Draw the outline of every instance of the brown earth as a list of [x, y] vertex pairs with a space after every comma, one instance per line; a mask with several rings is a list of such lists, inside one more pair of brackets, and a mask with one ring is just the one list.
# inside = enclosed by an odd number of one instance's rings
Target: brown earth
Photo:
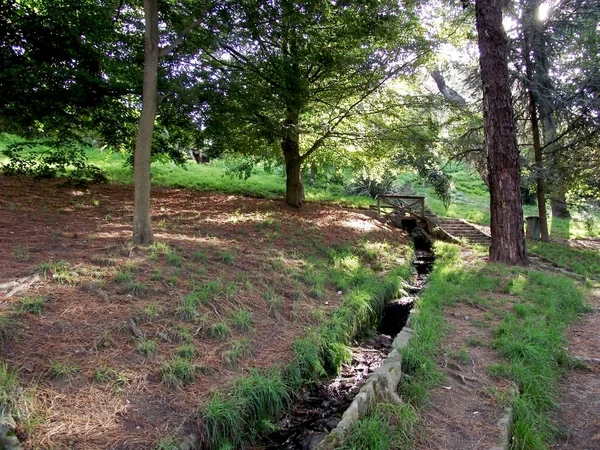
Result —
[[[490, 364], [502, 363], [502, 358], [488, 345], [492, 339], [491, 330], [503, 312], [511, 308], [511, 302], [504, 296], [488, 292], [483, 297], [458, 299], [456, 303], [446, 308], [445, 321], [448, 328], [442, 340], [438, 365], [445, 377], [441, 384], [431, 390], [428, 403], [421, 412], [423, 422], [416, 440], [415, 449], [458, 450], [489, 450], [502, 445], [504, 426], [499, 423], [506, 415], [506, 402], [502, 399], [508, 396], [513, 388], [509, 382], [490, 376], [487, 369]], [[473, 262], [478, 258], [466, 248], [462, 250], [464, 260]]]
[[[448, 329], [441, 344], [438, 364], [445, 376], [445, 380], [432, 390], [428, 404], [421, 411], [423, 422], [415, 444], [415, 449], [458, 450], [466, 449], [479, 450], [501, 449], [504, 443], [505, 424], [500, 422], [507, 419], [507, 405], [516, 387], [505, 380], [488, 375], [488, 365], [505, 362], [490, 346], [492, 338], [491, 330], [505, 312], [512, 310], [514, 300], [511, 296], [494, 293], [489, 293], [477, 298], [457, 299], [456, 303], [446, 308], [445, 319]], [[596, 289], [588, 300], [592, 310], [568, 329], [569, 352], [583, 363], [583, 367], [571, 371], [561, 380], [558, 412], [555, 421], [561, 438], [550, 448], [564, 450], [600, 450], [600, 333], [600, 290]], [[556, 268], [532, 259], [532, 268], [554, 272]], [[463, 249], [463, 259], [472, 263], [477, 259], [467, 249]], [[571, 271], [564, 269], [560, 274], [569, 275]]]
[[[133, 189], [122, 185], [95, 185], [85, 189], [61, 186], [60, 182], [0, 177], [0, 285], [46, 270], [44, 275], [25, 290], [10, 297], [0, 294], [0, 315], [16, 320], [14, 328], [3, 328], [2, 359], [15, 370], [32, 397], [35, 421], [32, 428], [19, 430], [28, 449], [150, 449], [165, 435], [184, 434], [201, 401], [211, 392], [252, 369], [280, 365], [290, 357], [292, 341], [303, 335], [306, 327], [317, 323], [342, 301], [328, 281], [320, 290], [314, 284], [311, 268], [316, 260], [324, 260], [332, 246], [348, 244], [360, 247], [365, 241], [407, 245], [406, 234], [372, 219], [364, 213], [311, 202], [301, 211], [290, 209], [279, 201], [174, 189], [153, 189], [152, 215], [158, 246], [141, 248], [130, 245]], [[194, 382], [170, 389], [161, 380], [160, 365], [173, 360], [182, 345], [188, 341], [196, 349]], [[177, 309], [181, 299], [195, 289], [208, 285], [212, 288], [212, 296], [193, 318], [183, 319]], [[40, 297], [45, 300], [42, 315], [15, 312], [23, 298]], [[239, 331], [232, 326], [232, 314], [243, 309], [252, 312], [252, 331]], [[228, 356], [233, 342], [248, 338], [252, 354], [234, 362]], [[221, 340], [208, 332], [216, 321], [226, 321], [232, 328], [231, 336]], [[156, 343], [156, 350], [148, 356], [140, 352], [133, 331]], [[98, 374], [103, 368], [120, 377], [100, 381]], [[72, 372], [59, 377], [60, 368]]]
[[569, 352], [582, 362], [583, 367], [569, 373], [562, 381], [560, 386], [559, 409], [556, 422], [562, 436], [558, 443], [551, 448], [563, 450], [594, 450], [600, 449], [600, 306], [600, 289], [593, 292], [588, 301], [592, 309], [591, 313], [587, 314], [579, 321], [571, 326], [567, 334], [569, 345]]

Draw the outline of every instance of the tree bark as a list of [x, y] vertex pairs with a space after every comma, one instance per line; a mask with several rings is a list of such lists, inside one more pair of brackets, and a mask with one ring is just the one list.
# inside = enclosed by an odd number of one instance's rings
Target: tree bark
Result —
[[537, 195], [538, 213], [540, 220], [540, 228], [541, 240], [545, 242], [550, 242], [548, 227], [546, 205], [546, 191], [545, 182], [543, 176], [543, 163], [539, 125], [534, 97], [530, 91], [530, 119], [532, 127], [532, 132], [536, 172], [536, 187]]
[[297, 208], [302, 208], [304, 201], [304, 190], [301, 173], [302, 159], [299, 149], [299, 142], [292, 137], [289, 136], [283, 139], [282, 145], [286, 166], [286, 203], [290, 206]]
[[541, 240], [545, 242], [549, 242], [549, 236], [546, 206], [546, 184], [544, 178], [543, 168], [544, 168], [541, 144], [541, 137], [538, 116], [539, 95], [536, 95], [536, 90], [539, 90], [538, 81], [538, 74], [532, 59], [532, 49], [534, 46], [533, 42], [536, 38], [536, 31], [532, 23], [535, 17], [535, 12], [526, 9], [525, 12], [527, 23], [524, 24], [524, 56], [527, 79], [527, 88], [532, 136], [534, 152], [536, 185], [538, 210], [540, 222], [540, 228]]
[[145, 51], [143, 83], [142, 110], [139, 125], [134, 156], [134, 209], [133, 232], [133, 242], [142, 245], [150, 244], [153, 240], [150, 211], [151, 161], [151, 152], [153, 131], [157, 108], [157, 77], [159, 52], [158, 41], [158, 0], [144, 0], [145, 22]]
[[476, 23], [478, 38], [484, 105], [485, 138], [489, 173], [491, 226], [491, 243], [489, 260], [514, 265], [527, 265], [528, 261], [525, 248], [525, 241], [523, 225], [522, 202], [520, 192], [520, 167], [510, 89], [507, 62], [507, 40], [502, 24], [502, 14], [500, 0], [476, 0]]

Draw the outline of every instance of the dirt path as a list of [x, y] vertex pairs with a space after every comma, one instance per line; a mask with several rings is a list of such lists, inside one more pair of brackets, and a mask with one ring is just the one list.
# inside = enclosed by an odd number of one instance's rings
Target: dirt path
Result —
[[491, 329], [485, 318], [486, 312], [484, 308], [458, 303], [447, 310], [446, 321], [452, 330], [446, 336], [442, 345], [443, 353], [438, 362], [444, 373], [445, 379], [441, 385], [431, 390], [430, 405], [423, 409], [423, 431], [414, 448], [421, 450], [430, 449], [481, 450], [495, 448], [502, 445], [503, 427], [500, 422], [506, 412], [501, 400], [502, 394], [510, 389], [510, 385], [502, 380], [492, 378], [487, 372], [488, 364], [500, 362], [496, 353], [486, 344], [491, 338]]
[[596, 289], [588, 300], [594, 312], [584, 316], [581, 320], [571, 326], [567, 334], [570, 353], [584, 361], [585, 368], [578, 369], [569, 373], [560, 385], [560, 410], [556, 422], [563, 435], [557, 444], [551, 448], [565, 450], [585, 450], [600, 449], [600, 301], [600, 289]]

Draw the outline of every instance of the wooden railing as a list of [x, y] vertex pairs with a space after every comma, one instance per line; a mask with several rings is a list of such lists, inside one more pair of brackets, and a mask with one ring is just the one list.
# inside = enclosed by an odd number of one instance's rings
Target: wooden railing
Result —
[[389, 194], [381, 194], [376, 197], [377, 201], [377, 210], [380, 215], [382, 209], [392, 209], [394, 213], [406, 216], [415, 216], [425, 220], [425, 197], [421, 196], [395, 195]]

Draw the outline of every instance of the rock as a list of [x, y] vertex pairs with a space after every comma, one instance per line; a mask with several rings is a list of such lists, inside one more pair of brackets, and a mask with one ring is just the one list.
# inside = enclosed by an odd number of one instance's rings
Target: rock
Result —
[[4, 450], [21, 450], [23, 448], [16, 435], [16, 424], [12, 416], [2, 414], [0, 417], [0, 448]]
[[335, 429], [340, 422], [342, 418], [338, 418], [334, 417], [335, 418], [331, 418], [326, 422], [326, 426], [329, 431]]
[[312, 432], [306, 441], [304, 441], [302, 448], [304, 450], [315, 450], [320, 443], [328, 436], [328, 433], [320, 432]]

